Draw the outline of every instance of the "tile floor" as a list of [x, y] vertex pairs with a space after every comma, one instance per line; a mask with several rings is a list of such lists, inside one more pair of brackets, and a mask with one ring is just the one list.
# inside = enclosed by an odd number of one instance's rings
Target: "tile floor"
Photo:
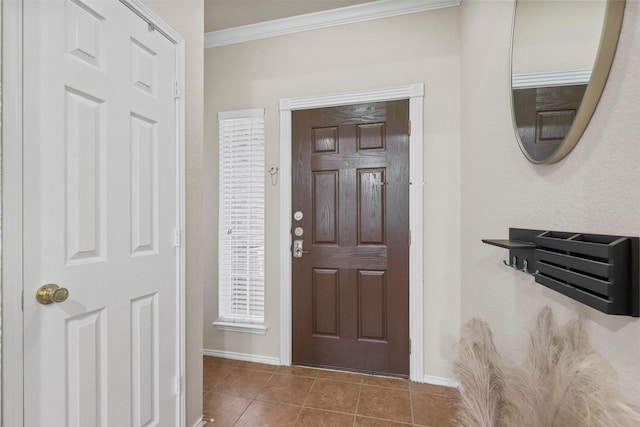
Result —
[[454, 389], [426, 384], [416, 383], [400, 379], [302, 367], [280, 367], [204, 356], [204, 395], [203, 402], [206, 427], [217, 426], [373, 426], [379, 427], [412, 426], [447, 427], [455, 425], [453, 419], [459, 393]]

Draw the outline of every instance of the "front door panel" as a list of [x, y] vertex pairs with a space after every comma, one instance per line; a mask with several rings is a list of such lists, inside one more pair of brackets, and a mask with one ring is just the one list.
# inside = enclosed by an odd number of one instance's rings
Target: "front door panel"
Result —
[[[292, 196], [294, 239], [303, 241], [302, 257], [293, 257], [293, 346], [293, 363], [408, 376], [409, 371], [408, 290], [408, 255], [409, 251], [408, 224], [409, 177], [408, 162], [408, 101], [395, 101], [292, 112], [293, 149], [293, 192]], [[302, 218], [297, 221], [295, 212], [302, 212]]]

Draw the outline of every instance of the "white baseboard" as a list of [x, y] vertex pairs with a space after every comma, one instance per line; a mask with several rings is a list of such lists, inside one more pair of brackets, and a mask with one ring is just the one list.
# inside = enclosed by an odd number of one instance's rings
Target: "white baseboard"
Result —
[[280, 359], [276, 357], [264, 356], [248, 354], [232, 352], [216, 350], [207, 349], [203, 349], [203, 355], [243, 361], [266, 364], [273, 365], [281, 365]]
[[459, 384], [456, 380], [447, 378], [425, 375], [423, 378], [423, 382], [429, 384], [448, 387], [455, 388], [459, 388]]
[[205, 424], [203, 417], [199, 419], [192, 427], [203, 427]]

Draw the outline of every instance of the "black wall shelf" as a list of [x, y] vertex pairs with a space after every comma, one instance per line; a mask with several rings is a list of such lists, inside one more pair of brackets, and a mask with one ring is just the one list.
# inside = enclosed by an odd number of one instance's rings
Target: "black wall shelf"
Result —
[[496, 240], [483, 239], [482, 242], [488, 244], [508, 249], [528, 249], [530, 248], [535, 249], [535, 244], [528, 242], [524, 242], [513, 240], [498, 239]]
[[509, 262], [503, 262], [507, 265], [535, 276], [536, 282], [607, 314], [622, 315], [640, 317], [639, 254], [639, 237], [633, 237], [509, 228], [509, 240], [484, 240], [482, 242], [509, 250]]

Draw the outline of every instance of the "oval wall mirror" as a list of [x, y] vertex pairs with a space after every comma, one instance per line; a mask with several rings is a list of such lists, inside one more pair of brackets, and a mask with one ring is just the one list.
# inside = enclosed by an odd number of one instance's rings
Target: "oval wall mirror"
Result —
[[621, 27], [625, 0], [516, 0], [513, 23], [511, 67], [511, 96], [514, 128], [519, 145], [526, 158], [533, 163], [553, 163], [565, 157], [577, 143], [592, 116], [605, 85], [613, 59]]

